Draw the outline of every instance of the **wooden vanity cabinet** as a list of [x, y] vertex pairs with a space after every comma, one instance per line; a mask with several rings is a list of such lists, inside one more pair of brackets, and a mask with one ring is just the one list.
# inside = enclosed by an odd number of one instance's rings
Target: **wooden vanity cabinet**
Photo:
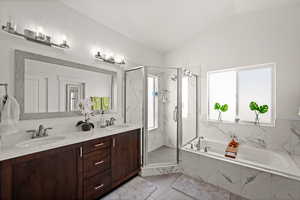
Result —
[[14, 159], [1, 162], [1, 193], [0, 200], [44, 200], [65, 199], [74, 200], [81, 199], [82, 178], [80, 172], [81, 160], [79, 156], [79, 146], [75, 145], [67, 146], [68, 147], [59, 148], [24, 156]]
[[130, 131], [112, 136], [112, 183], [113, 187], [117, 186], [122, 183], [127, 179], [137, 174], [140, 170], [140, 130]]
[[0, 200], [60, 200], [64, 199], [71, 200], [93, 200], [99, 198], [130, 178], [138, 174], [140, 170], [140, 130], [134, 130], [115, 135], [89, 141], [59, 148], [53, 149], [0, 162]]

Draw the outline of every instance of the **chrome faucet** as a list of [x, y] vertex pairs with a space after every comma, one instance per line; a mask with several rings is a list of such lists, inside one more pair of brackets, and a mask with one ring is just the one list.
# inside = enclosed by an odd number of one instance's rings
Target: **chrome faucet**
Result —
[[206, 154], [211, 147], [206, 144], [204, 148], [204, 152], [206, 152]]
[[202, 136], [201, 135], [198, 139], [198, 141], [196, 145], [195, 145], [197, 150], [200, 151], [202, 147], [202, 143], [201, 145], [202, 141], [203, 139], [204, 141], [204, 137]]
[[50, 127], [46, 128], [45, 129], [43, 125], [39, 125], [38, 129], [36, 130], [29, 130], [25, 131], [28, 133], [32, 133], [31, 139], [32, 137], [32, 139], [37, 138], [48, 136], [48, 130], [49, 130], [53, 129]]
[[113, 126], [115, 121], [117, 120], [113, 117], [112, 117], [108, 120], [106, 120], [106, 125], [109, 126]]
[[196, 146], [197, 151], [199, 151], [203, 149], [204, 152], [208, 152], [208, 150], [212, 147], [208, 146], [207, 141], [205, 138], [206, 137], [200, 136], [198, 139], [198, 141], [195, 146]]

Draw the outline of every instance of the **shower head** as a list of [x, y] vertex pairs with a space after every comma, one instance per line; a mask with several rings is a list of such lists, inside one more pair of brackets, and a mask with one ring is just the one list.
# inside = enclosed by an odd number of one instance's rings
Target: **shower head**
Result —
[[186, 69], [183, 70], [183, 75], [188, 77], [192, 77], [193, 75], [194, 74], [190, 71]]
[[[186, 69], [183, 69], [183, 76], [185, 77], [189, 77], [189, 78], [193, 76], [193, 73], [190, 71]], [[177, 81], [177, 77], [178, 78], [176, 74], [172, 74], [170, 78], [172, 81]]]

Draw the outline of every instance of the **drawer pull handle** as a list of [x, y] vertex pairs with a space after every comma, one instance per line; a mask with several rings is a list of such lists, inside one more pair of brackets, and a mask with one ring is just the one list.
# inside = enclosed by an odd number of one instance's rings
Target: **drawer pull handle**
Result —
[[104, 187], [104, 184], [102, 184], [93, 188], [95, 189], [93, 190], [98, 190]]
[[84, 148], [80, 147], [80, 157], [84, 156], [83, 155], [83, 149]]
[[104, 161], [103, 160], [95, 163], [93, 164], [96, 166], [104, 163]]
[[104, 143], [98, 143], [100, 144], [95, 144], [94, 147], [99, 147], [104, 145]]

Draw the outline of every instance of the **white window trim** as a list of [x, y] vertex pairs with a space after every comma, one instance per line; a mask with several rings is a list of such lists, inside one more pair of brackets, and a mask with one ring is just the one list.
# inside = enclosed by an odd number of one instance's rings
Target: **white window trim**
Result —
[[[233, 124], [250, 125], [255, 125], [254, 122], [241, 120], [239, 122], [225, 121], [221, 121], [210, 119], [209, 115], [210, 113], [210, 109], [209, 111], [210, 106], [209, 83], [209, 78], [211, 74], [223, 72], [234, 71], [238, 72], [240, 71], [252, 69], [256, 69], [266, 67], [270, 67], [272, 70], [272, 89], [271, 93], [272, 99], [272, 105], [271, 122], [269, 123], [260, 123], [260, 126], [273, 127], [275, 127], [276, 117], [276, 112], [277, 108], [276, 103], [276, 81], [277, 77], [276, 72], [277, 67], [276, 63], [263, 63], [265, 64], [260, 64], [244, 66], [233, 67], [220, 70], [208, 71], [207, 74], [207, 121], [215, 123]], [[238, 103], [239, 105], [238, 96], [239, 98], [238, 89], [239, 86], [238, 81], [238, 76], [236, 76], [236, 115], [238, 115]]]
[[[158, 98], [159, 97], [153, 96], [154, 100], [153, 103], [154, 101], [154, 113], [153, 111], [154, 126], [152, 127], [148, 127], [148, 131], [153, 131], [159, 128], [158, 122], [159, 114], [158, 103], [159, 105]], [[159, 82], [158, 76], [150, 74], [149, 73], [147, 78], [150, 77], [154, 78], [154, 88], [155, 92], [158, 92], [158, 80]]]

